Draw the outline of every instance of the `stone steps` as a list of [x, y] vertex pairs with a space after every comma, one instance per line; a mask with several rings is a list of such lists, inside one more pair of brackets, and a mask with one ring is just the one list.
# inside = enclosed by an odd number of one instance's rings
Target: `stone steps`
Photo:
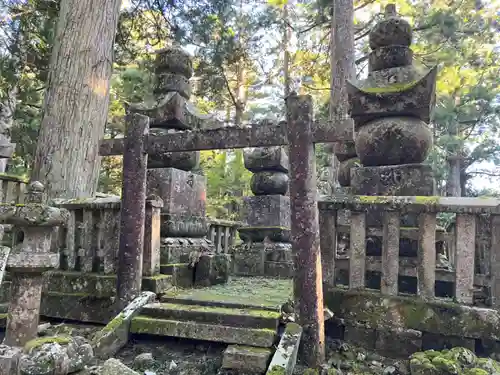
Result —
[[142, 315], [133, 319], [131, 325], [130, 332], [134, 334], [143, 334], [176, 337], [204, 341], [218, 342], [230, 344], [236, 344], [268, 348], [273, 346], [277, 338], [277, 334], [276, 330], [238, 327], [214, 324], [210, 324], [193, 321], [171, 320], [148, 317]]
[[279, 323], [280, 313], [266, 310], [243, 308], [217, 307], [213, 306], [192, 305], [169, 303], [154, 303], [145, 306], [142, 311], [142, 315], [157, 318], [164, 319], [185, 320], [211, 324], [218, 324], [237, 327], [256, 328], [263, 328], [277, 330]]
[[264, 373], [274, 351], [274, 346], [277, 342], [281, 313], [275, 309], [265, 308], [258, 306], [245, 306], [234, 302], [179, 298], [171, 295], [167, 298], [173, 302], [152, 303], [143, 307], [139, 316], [132, 320], [130, 332], [134, 334], [143, 334], [176, 337], [197, 340], [230, 344], [224, 354], [223, 367], [238, 372], [257, 374]]

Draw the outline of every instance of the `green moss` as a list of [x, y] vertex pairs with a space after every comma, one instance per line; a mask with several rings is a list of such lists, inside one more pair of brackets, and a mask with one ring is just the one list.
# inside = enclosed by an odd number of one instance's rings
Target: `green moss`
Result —
[[143, 277], [143, 280], [155, 280], [170, 279], [171, 277], [171, 275], [168, 275], [160, 274], [158, 275]]
[[303, 374], [304, 375], [318, 375], [320, 374], [319, 370], [315, 369], [308, 368], [307, 370], [306, 368]]
[[34, 339], [30, 341], [24, 346], [24, 351], [28, 352], [45, 344], [52, 343], [56, 343], [61, 345], [65, 345], [69, 344], [72, 340], [71, 337], [67, 336], [56, 336], [52, 337], [43, 337]]
[[107, 324], [102, 330], [103, 333], [107, 333], [113, 331], [117, 328], [121, 326], [123, 324], [125, 317], [123, 314], [124, 313], [121, 313], [118, 315]]
[[439, 204], [440, 198], [439, 196], [414, 196], [416, 203], [420, 204], [433, 205]]
[[265, 354], [270, 354], [270, 349], [266, 348], [257, 347], [241, 345], [234, 345], [235, 348], [239, 350], [248, 352], [253, 353], [260, 354], [264, 353]]
[[273, 366], [273, 368], [267, 371], [266, 375], [285, 375], [285, 368], [280, 366]]
[[159, 310], [163, 308], [170, 310], [189, 311], [203, 313], [208, 313], [224, 315], [239, 315], [263, 318], [275, 319], [279, 319], [282, 315], [278, 312], [269, 310], [245, 309], [239, 308], [235, 308], [212, 306], [201, 306], [197, 305], [179, 304], [169, 303], [159, 307]]
[[416, 86], [420, 81], [416, 80], [417, 81], [413, 81], [406, 83], [402, 83], [400, 82], [381, 87], [362, 87], [358, 89], [364, 93], [373, 94], [387, 94], [398, 93], [406, 91]]
[[15, 175], [6, 173], [0, 173], [0, 180], [7, 180], [28, 184], [30, 180], [25, 177]]

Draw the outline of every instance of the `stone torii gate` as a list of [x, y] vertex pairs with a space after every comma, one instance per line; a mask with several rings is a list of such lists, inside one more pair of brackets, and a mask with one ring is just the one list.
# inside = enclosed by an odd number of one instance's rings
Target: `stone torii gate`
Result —
[[253, 126], [244, 128], [234, 127], [226, 127], [215, 129], [200, 129], [158, 136], [148, 135], [149, 117], [130, 112], [127, 116], [128, 128], [124, 139], [105, 140], [100, 143], [100, 156], [123, 155], [123, 189], [119, 254], [120, 263], [118, 269], [118, 297], [126, 302], [141, 290], [141, 254], [143, 246], [143, 227], [145, 211], [147, 154], [153, 155], [191, 151], [256, 147], [289, 146], [292, 250], [295, 258], [294, 296], [298, 320], [304, 329], [301, 357], [310, 366], [319, 366], [325, 359], [322, 272], [321, 263], [314, 144], [350, 141], [353, 136], [353, 128], [351, 119], [336, 123], [334, 127], [327, 127], [313, 122], [312, 100], [310, 96], [294, 94], [286, 98], [287, 122], [276, 125]]

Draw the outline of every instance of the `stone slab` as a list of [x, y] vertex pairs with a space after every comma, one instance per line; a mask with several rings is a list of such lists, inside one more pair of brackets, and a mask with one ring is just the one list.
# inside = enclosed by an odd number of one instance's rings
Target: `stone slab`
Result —
[[265, 241], [269, 243], [265, 247], [271, 247], [274, 245], [269, 242], [278, 242], [287, 243], [291, 241], [291, 229], [284, 227], [266, 227], [263, 226], [259, 227], [242, 227], [238, 229], [239, 235], [241, 240], [245, 242], [254, 242], [256, 243]]
[[206, 236], [209, 228], [209, 224], [205, 216], [193, 216], [189, 214], [185, 214], [181, 215], [177, 214], [162, 214], [160, 220], [160, 229], [162, 237], [176, 237], [180, 238], [185, 237], [189, 238], [190, 237], [197, 238]]
[[265, 246], [261, 243], [249, 243], [244, 243], [234, 248], [233, 259], [233, 274], [237, 276], [265, 276]]
[[370, 327], [376, 327], [380, 331], [381, 327], [410, 329], [444, 335], [476, 339], [491, 339], [500, 341], [500, 312], [494, 309], [467, 306], [442, 300], [424, 301], [415, 297], [393, 296], [382, 296], [378, 292], [346, 290], [324, 286], [324, 302], [337, 318], [345, 319], [351, 322], [367, 322]]
[[244, 197], [243, 214], [244, 219], [249, 227], [271, 227], [290, 228], [290, 197], [279, 195], [264, 195], [262, 196]]
[[435, 194], [435, 182], [433, 172], [430, 165], [418, 164], [408, 164], [404, 165], [371, 167], [360, 167], [351, 169], [351, 186], [353, 190], [353, 194], [373, 196], [431, 196]]
[[162, 209], [162, 213], [169, 214], [183, 215], [187, 213], [193, 216], [201, 217], [205, 217], [206, 185], [206, 178], [200, 175], [174, 168], [157, 168], [155, 169], [149, 169], [147, 173], [147, 190], [148, 194], [153, 194], [159, 197], [163, 200], [164, 205]]
[[121, 348], [127, 344], [129, 336], [130, 325], [132, 320], [140, 311], [142, 307], [154, 301], [157, 296], [151, 292], [142, 292], [141, 295], [136, 298], [99, 332], [94, 337], [92, 344], [96, 356], [101, 359], [105, 359], [110, 357], [117, 353]]
[[273, 356], [268, 370], [266, 374], [269, 375], [275, 374], [292, 375], [293, 373], [297, 358], [298, 351], [302, 334], [302, 327], [295, 323], [288, 323], [276, 350]]
[[244, 162], [245, 168], [254, 173], [262, 171], [271, 171], [288, 172], [289, 165], [289, 161], [287, 153], [283, 147], [279, 146], [273, 147], [263, 147], [244, 150]]
[[40, 315], [45, 317], [101, 324], [107, 324], [113, 318], [116, 313], [114, 310], [114, 303], [115, 297], [96, 297], [91, 294], [80, 293], [68, 294], [53, 292], [49, 292], [42, 295]]
[[280, 311], [282, 306], [291, 298], [293, 289], [292, 280], [286, 279], [267, 278], [259, 277], [240, 277], [232, 276], [227, 284], [219, 284], [208, 288], [190, 289], [179, 290], [166, 293], [161, 299], [162, 302], [166, 302], [180, 304], [189, 304], [207, 306], [213, 306], [235, 308], [254, 308], [272, 311]]
[[263, 374], [266, 370], [272, 353], [270, 349], [266, 348], [261, 348], [249, 346], [231, 345], [224, 351], [223, 355], [222, 368], [225, 369], [235, 370], [239, 372], [242, 371], [246, 373], [257, 374]]
[[156, 294], [160, 294], [164, 293], [169, 290], [172, 286], [172, 275], [166, 275], [158, 274], [160, 275], [143, 277], [142, 280], [142, 290], [152, 292]]
[[142, 316], [171, 320], [184, 320], [238, 327], [255, 328], [264, 328], [277, 330], [281, 314], [278, 312], [258, 309], [246, 308], [231, 308], [195, 305], [166, 303], [153, 303], [145, 306], [141, 313]]
[[356, 346], [371, 350], [375, 349], [376, 337], [376, 330], [368, 324], [354, 321], [345, 324], [344, 340], [349, 343]]
[[185, 263], [179, 263], [166, 266], [169, 267], [172, 277], [172, 285], [176, 287], [185, 288], [190, 288], [193, 286], [194, 278], [194, 269], [189, 264]]
[[293, 278], [295, 272], [294, 269], [294, 262], [272, 262], [266, 261], [264, 264], [264, 272], [265, 276], [271, 277], [288, 278]]
[[237, 344], [264, 347], [271, 347], [274, 343], [276, 336], [276, 331], [268, 329], [258, 329], [244, 328], [184, 321], [157, 319], [142, 316], [138, 316], [132, 320], [131, 328], [130, 332], [136, 334], [144, 334], [184, 338], [196, 340], [202, 340], [214, 342], [221, 342], [229, 344]]

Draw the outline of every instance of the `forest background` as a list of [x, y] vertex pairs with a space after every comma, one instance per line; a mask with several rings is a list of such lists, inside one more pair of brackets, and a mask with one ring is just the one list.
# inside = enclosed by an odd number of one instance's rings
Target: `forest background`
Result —
[[[359, 78], [367, 75], [368, 31], [381, 17], [381, 10], [389, 2], [366, 0], [187, 0], [0, 0], [0, 133], [17, 144], [14, 157], [0, 166], [0, 171], [28, 178], [33, 170], [39, 132], [47, 107], [43, 102], [50, 86], [50, 72], [61, 61], [50, 57], [57, 42], [57, 25], [77, 11], [89, 20], [87, 28], [95, 27], [94, 19], [104, 19], [115, 12], [117, 20], [102, 23], [111, 33], [102, 32], [103, 37], [112, 35], [117, 24], [113, 47], [109, 105], [102, 107], [107, 114], [105, 136], [110, 138], [123, 136], [124, 128], [124, 102], [139, 102], [152, 92], [154, 50], [176, 41], [193, 55], [195, 74], [191, 81], [194, 93], [191, 100], [204, 112], [215, 113], [227, 125], [240, 126], [265, 120], [280, 121], [284, 113], [284, 98], [292, 91], [310, 94], [314, 98], [316, 118], [331, 122], [339, 113], [338, 97], [346, 77]], [[497, 0], [392, 0], [398, 10], [414, 27], [413, 49], [416, 63], [428, 66], [439, 64], [436, 107], [431, 125], [434, 136], [433, 150], [427, 161], [434, 168], [439, 194], [459, 196], [500, 196], [500, 5]], [[241, 197], [250, 194], [251, 173], [244, 168], [242, 150], [202, 151], [200, 171], [207, 177], [207, 211], [211, 217], [236, 219]], [[121, 157], [105, 157], [100, 166], [98, 191], [119, 195], [121, 188]], [[318, 181], [323, 192], [336, 190], [330, 168], [335, 164], [329, 148], [317, 147]], [[61, 102], [56, 108], [59, 113], [72, 110]], [[79, 38], [73, 38], [73, 47], [78, 50]], [[106, 2], [116, 4], [115, 9], [104, 6]], [[65, 137], [79, 137], [71, 133]]]

